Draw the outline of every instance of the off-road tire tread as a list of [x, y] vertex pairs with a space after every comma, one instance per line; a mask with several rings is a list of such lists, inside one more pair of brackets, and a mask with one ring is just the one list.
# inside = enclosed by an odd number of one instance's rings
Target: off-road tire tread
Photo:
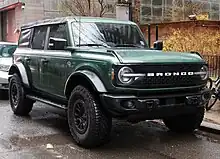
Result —
[[90, 120], [90, 125], [87, 136], [85, 136], [85, 138], [80, 140], [71, 127], [70, 123], [72, 119], [71, 118], [69, 111], [68, 112], [68, 120], [71, 134], [78, 145], [82, 146], [85, 148], [91, 148], [99, 146], [104, 144], [108, 142], [110, 138], [111, 127], [112, 125], [112, 121], [111, 117], [107, 116], [101, 109], [99, 102], [99, 100], [95, 98], [95, 94], [94, 96], [88, 89], [81, 85], [77, 85], [73, 90], [71, 94], [70, 99], [68, 105], [68, 110], [71, 109], [71, 106], [74, 102], [74, 96], [78, 94], [79, 94], [85, 99], [87, 99], [88, 103], [88, 108], [91, 116]]
[[203, 120], [205, 111], [205, 108], [198, 108], [198, 111], [196, 113], [192, 114], [179, 116], [163, 119], [164, 124], [172, 131], [178, 133], [190, 133], [194, 132], [195, 129], [198, 129]]
[[33, 107], [33, 101], [30, 99], [26, 98], [26, 93], [21, 80], [19, 76], [17, 74], [13, 74], [13, 75], [10, 80], [10, 81], [14, 79], [17, 84], [18, 89], [19, 93], [19, 103], [17, 107], [18, 108], [14, 108], [13, 104], [11, 100], [11, 97], [10, 93], [12, 92], [10, 92], [11, 82], [9, 82], [9, 101], [12, 109], [15, 115], [21, 116], [25, 116], [29, 115], [29, 114], [31, 111]]

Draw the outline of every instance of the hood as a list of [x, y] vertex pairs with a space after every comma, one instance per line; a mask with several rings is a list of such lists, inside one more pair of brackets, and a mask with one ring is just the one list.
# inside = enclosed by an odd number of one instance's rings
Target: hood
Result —
[[137, 49], [133, 49], [133, 48], [129, 50], [127, 49], [114, 49], [114, 50], [117, 54], [118, 57], [122, 63], [203, 63], [205, 62], [202, 58], [195, 54], [189, 53], [171, 52], [166, 52], [155, 50]]

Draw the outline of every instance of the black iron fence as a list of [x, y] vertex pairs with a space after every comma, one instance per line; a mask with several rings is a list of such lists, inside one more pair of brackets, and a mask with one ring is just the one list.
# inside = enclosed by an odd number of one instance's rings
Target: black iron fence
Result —
[[216, 78], [217, 77], [220, 75], [220, 55], [203, 55], [203, 58], [208, 62], [209, 66], [209, 73], [210, 77]]

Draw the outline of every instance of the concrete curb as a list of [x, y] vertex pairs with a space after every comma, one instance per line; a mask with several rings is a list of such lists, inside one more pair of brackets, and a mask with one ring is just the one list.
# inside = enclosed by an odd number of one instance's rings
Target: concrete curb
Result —
[[[203, 131], [216, 134], [220, 134], [220, 125], [218, 124], [213, 123], [205, 121], [203, 121], [200, 126], [199, 129], [201, 131]], [[164, 123], [159, 120], [152, 120], [150, 121], [164, 126], [165, 126]]]
[[219, 124], [215, 124], [210, 122], [203, 121], [201, 124], [200, 128], [198, 129], [200, 130], [212, 133], [219, 134], [220, 134], [220, 125]]

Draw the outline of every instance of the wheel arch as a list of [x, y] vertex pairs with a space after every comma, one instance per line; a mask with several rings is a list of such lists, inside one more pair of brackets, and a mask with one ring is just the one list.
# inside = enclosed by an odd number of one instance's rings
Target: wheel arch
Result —
[[30, 83], [29, 82], [27, 73], [25, 68], [23, 64], [21, 63], [17, 64], [13, 64], [10, 68], [8, 73], [9, 77], [8, 80], [10, 80], [11, 76], [15, 73], [17, 73], [21, 79], [23, 84], [25, 84], [25, 86], [30, 87]]
[[107, 92], [107, 91], [103, 83], [99, 77], [93, 72], [88, 70], [82, 70], [75, 72], [70, 75], [67, 80], [66, 85], [65, 83], [64, 93], [67, 98], [69, 98], [71, 92], [76, 85], [81, 84], [87, 87], [88, 87], [88, 89], [95, 91], [98, 93], [102, 93]]

